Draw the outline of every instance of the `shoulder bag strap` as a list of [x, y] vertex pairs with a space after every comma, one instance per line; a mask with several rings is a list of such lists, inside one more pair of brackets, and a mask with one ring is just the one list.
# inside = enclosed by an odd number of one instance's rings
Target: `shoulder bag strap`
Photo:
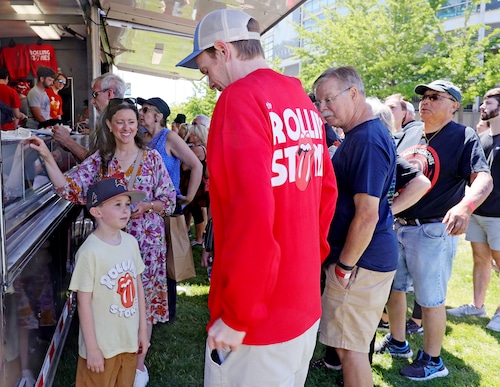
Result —
[[132, 190], [134, 188], [133, 187], [140, 163], [141, 163], [142, 155], [143, 152], [142, 149], [139, 149], [135, 162], [134, 168], [129, 180], [127, 188], [128, 190]]

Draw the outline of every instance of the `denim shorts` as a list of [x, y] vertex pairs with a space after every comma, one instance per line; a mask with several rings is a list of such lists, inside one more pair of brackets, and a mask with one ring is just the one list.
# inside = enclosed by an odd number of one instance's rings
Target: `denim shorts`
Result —
[[473, 214], [470, 219], [470, 223], [466, 232], [465, 240], [472, 242], [480, 242], [487, 243], [491, 250], [500, 250], [500, 218], [496, 217], [487, 217]]
[[453, 261], [458, 245], [458, 236], [449, 236], [445, 230], [447, 224], [437, 223], [428, 223], [417, 226], [402, 226], [396, 222], [395, 227], [399, 245], [399, 255], [398, 266], [393, 285], [393, 291], [407, 292], [413, 282], [416, 301], [422, 306], [431, 308], [439, 306], [445, 303], [448, 282], [451, 275]]

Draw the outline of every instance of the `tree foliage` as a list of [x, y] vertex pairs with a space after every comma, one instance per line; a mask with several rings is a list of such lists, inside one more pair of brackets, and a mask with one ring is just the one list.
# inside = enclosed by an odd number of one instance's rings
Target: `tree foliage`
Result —
[[436, 44], [434, 37], [440, 24], [427, 0], [339, 0], [333, 9], [324, 8], [324, 18], [316, 18], [317, 28], [313, 31], [297, 26], [298, 31], [304, 43], [295, 52], [302, 61], [302, 68], [300, 76], [306, 87], [310, 87], [316, 77], [329, 67], [350, 65], [355, 67], [364, 81], [367, 94], [380, 97], [395, 93], [401, 93], [406, 96], [412, 95], [415, 83], [421, 79], [422, 65], [429, 59], [429, 52]]
[[206, 81], [203, 80], [198, 82], [194, 82], [194, 95], [188, 101], [172, 106], [172, 110], [171, 117], [175, 117], [179, 113], [185, 114], [187, 118], [187, 122], [191, 122], [192, 118], [199, 114], [204, 114], [211, 118], [217, 98], [217, 91], [211, 89]]
[[[480, 23], [475, 25], [472, 20], [473, 11], [477, 9], [481, 0], [470, 1], [469, 7], [465, 9], [463, 23], [459, 28], [447, 31], [442, 27], [437, 37], [438, 45], [437, 51], [430, 62], [428, 67], [440, 78], [448, 79], [461, 88], [463, 95], [464, 104], [471, 103], [476, 96], [481, 95], [486, 91], [494, 86], [497, 81], [499, 73], [497, 49], [500, 30], [491, 28]], [[485, 28], [484, 36], [480, 36], [480, 29]]]
[[367, 95], [377, 96], [382, 98], [394, 93], [400, 93], [409, 98], [414, 95], [413, 90], [416, 84], [430, 82], [436, 79], [448, 79], [461, 87], [464, 92], [464, 102], [470, 102], [473, 97], [494, 86], [500, 70], [496, 47], [499, 33], [495, 30], [478, 41], [478, 32], [482, 25], [471, 23], [470, 12], [478, 6], [479, 0], [471, 1], [470, 7], [466, 10], [463, 27], [446, 32], [443, 21], [437, 18], [436, 10], [442, 5], [443, 1], [411, 0], [339, 0], [332, 9], [324, 7], [322, 16], [314, 18], [317, 24], [313, 30], [296, 26], [303, 43], [300, 48], [295, 48], [295, 53], [302, 62], [300, 77], [308, 91], [315, 79], [328, 67], [350, 65], [356, 68], [364, 82]]

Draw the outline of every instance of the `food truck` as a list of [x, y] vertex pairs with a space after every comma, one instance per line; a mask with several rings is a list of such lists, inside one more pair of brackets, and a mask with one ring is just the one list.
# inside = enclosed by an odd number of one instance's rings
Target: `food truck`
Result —
[[[36, 87], [36, 66], [43, 64], [67, 76], [67, 85], [60, 93], [63, 100], [63, 121], [74, 139], [84, 145], [88, 145], [88, 135], [83, 129], [93, 130], [97, 117], [91, 103], [91, 80], [103, 73], [117, 69], [170, 78], [198, 80], [202, 77], [198, 71], [175, 67], [176, 63], [191, 52], [193, 33], [197, 23], [208, 12], [221, 8], [245, 10], [259, 21], [263, 33], [268, 30], [301, 4], [302, 0], [68, 0], [1, 0], [0, 5], [0, 66], [9, 69], [11, 86], [16, 88], [23, 103], [30, 88]], [[76, 250], [94, 227], [82, 208], [55, 195], [39, 156], [22, 141], [32, 135], [43, 137], [64, 172], [77, 165], [71, 153], [53, 139], [50, 127], [36, 130], [21, 128], [15, 131], [2, 131], [0, 154], [0, 314], [0, 386], [36, 386], [51, 386], [54, 379], [59, 359], [76, 308], [76, 297], [68, 288]]]

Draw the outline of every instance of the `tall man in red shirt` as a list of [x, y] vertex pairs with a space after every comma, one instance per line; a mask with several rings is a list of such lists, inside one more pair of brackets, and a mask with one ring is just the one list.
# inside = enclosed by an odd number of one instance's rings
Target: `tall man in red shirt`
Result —
[[[336, 183], [326, 144], [321, 117], [297, 79], [278, 74], [267, 66], [260, 40], [259, 23], [244, 12], [231, 10], [220, 10], [209, 13], [201, 20], [195, 32], [193, 53], [177, 65], [197, 69], [208, 76], [210, 86], [222, 92], [213, 113], [207, 151], [216, 258], [213, 265], [209, 303], [210, 314], [205, 365], [205, 386], [221, 385], [223, 379], [229, 385], [303, 385], [307, 375], [308, 365], [314, 349], [321, 308], [319, 279], [321, 263], [328, 253], [327, 235], [337, 196]], [[227, 362], [226, 367], [218, 367], [223, 362]]]

